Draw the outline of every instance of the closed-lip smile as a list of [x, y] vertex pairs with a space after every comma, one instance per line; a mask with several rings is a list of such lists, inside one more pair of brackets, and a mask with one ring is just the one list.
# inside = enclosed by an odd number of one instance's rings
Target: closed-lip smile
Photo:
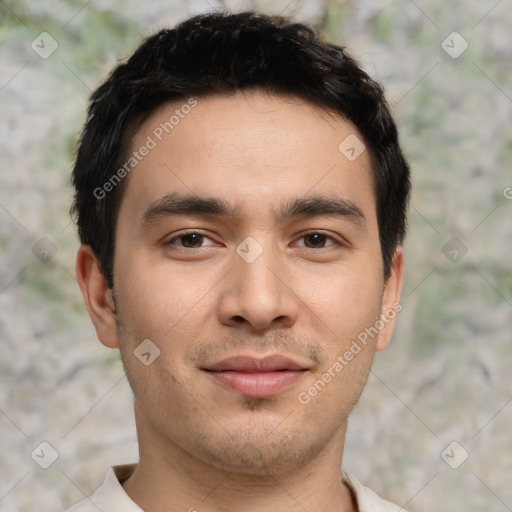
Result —
[[201, 369], [206, 372], [219, 384], [228, 389], [249, 397], [261, 398], [275, 395], [297, 382], [311, 367], [306, 364], [302, 364], [295, 360], [280, 354], [275, 354], [262, 357], [256, 357], [248, 355], [233, 356], [207, 366]]

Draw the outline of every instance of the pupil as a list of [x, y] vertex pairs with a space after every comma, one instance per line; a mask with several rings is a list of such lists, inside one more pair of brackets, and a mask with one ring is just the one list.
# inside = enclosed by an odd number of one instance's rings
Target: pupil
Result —
[[187, 246], [196, 245], [202, 241], [202, 235], [198, 234], [188, 234], [183, 237], [183, 242], [185, 246]]
[[320, 234], [316, 233], [318, 234], [314, 234], [308, 235], [307, 239], [315, 246], [323, 243], [324, 241], [324, 235]]

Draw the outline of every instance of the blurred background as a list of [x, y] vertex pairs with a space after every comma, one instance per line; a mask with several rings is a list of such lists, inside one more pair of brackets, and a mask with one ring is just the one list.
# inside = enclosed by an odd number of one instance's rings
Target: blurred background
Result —
[[138, 460], [130, 390], [117, 352], [106, 349], [97, 341], [74, 276], [74, 260], [79, 241], [68, 213], [72, 195], [69, 180], [77, 138], [85, 118], [88, 96], [120, 58], [128, 57], [145, 36], [194, 14], [223, 8], [285, 14], [314, 25], [330, 40], [347, 47], [370, 74], [384, 84], [413, 173], [414, 189], [406, 250], [406, 278], [398, 324], [391, 347], [378, 354], [364, 394], [350, 420], [343, 465], [376, 492], [412, 512], [439, 510], [489, 512], [512, 510], [512, 257], [512, 0], [439, 0], [279, 1], [152, 0], [52, 1], [4, 0], [0, 2], [0, 373], [0, 511], [61, 511], [99, 487], [109, 466]]

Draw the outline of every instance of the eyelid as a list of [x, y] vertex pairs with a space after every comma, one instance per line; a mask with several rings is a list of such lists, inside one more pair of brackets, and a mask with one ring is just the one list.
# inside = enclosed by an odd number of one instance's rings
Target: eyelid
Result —
[[[320, 234], [330, 239], [334, 242], [332, 245], [326, 246], [328, 247], [332, 247], [336, 245], [341, 246], [348, 246], [349, 244], [344, 238], [339, 235], [338, 234], [338, 238], [329, 232], [325, 232], [322, 230], [317, 229], [313, 229], [301, 233], [297, 240], [299, 240], [309, 235], [314, 234]], [[317, 250], [324, 249], [325, 247], [315, 249], [304, 247], [308, 249]]]
[[[189, 248], [177, 245], [172, 242], [180, 238], [190, 234], [197, 234], [209, 239], [209, 240], [214, 241], [213, 238], [201, 230], [197, 229], [187, 229], [189, 230], [184, 230], [173, 233], [172, 236], [165, 241], [164, 245], [170, 245], [185, 249], [191, 250], [195, 249], [195, 250], [203, 248], [204, 246], [196, 248]], [[215, 244], [211, 244], [207, 246], [212, 246]]]
[[[350, 246], [349, 242], [339, 235], [339, 238], [328, 232], [317, 229], [313, 229], [301, 233], [296, 240], [300, 240], [309, 235], [314, 234], [320, 234], [333, 241], [332, 244], [325, 247], [316, 248], [310, 248], [303, 246], [300, 247], [317, 251], [327, 247], [340, 246]], [[188, 250], [196, 250], [215, 245], [215, 244], [193, 248], [184, 247], [173, 243], [175, 240], [190, 234], [197, 234], [214, 242], [213, 238], [201, 230], [199, 229], [184, 229], [186, 230], [179, 231], [172, 234], [171, 238], [166, 240], [165, 245], [169, 245]]]

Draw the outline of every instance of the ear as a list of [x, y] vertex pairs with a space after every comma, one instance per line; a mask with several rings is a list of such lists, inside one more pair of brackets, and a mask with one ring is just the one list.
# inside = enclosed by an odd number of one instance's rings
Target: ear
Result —
[[106, 346], [110, 348], [119, 348], [116, 323], [115, 306], [112, 296], [112, 292], [109, 288], [106, 280], [100, 268], [99, 261], [92, 250], [91, 246], [83, 245], [78, 250], [76, 262], [76, 273], [78, 282], [90, 317], [95, 327], [98, 339]]
[[381, 312], [380, 319], [383, 323], [383, 327], [380, 331], [376, 344], [376, 351], [382, 351], [389, 345], [396, 323], [397, 316], [402, 309], [402, 305], [400, 299], [402, 289], [404, 273], [404, 263], [403, 248], [398, 245], [393, 255], [389, 277], [384, 288]]

